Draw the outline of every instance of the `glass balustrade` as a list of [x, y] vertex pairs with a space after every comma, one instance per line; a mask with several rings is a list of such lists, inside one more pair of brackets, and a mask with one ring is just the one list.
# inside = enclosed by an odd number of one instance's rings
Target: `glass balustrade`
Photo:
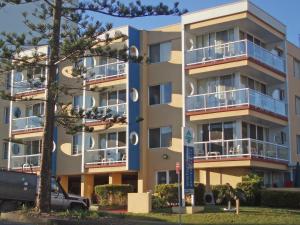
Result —
[[225, 59], [243, 56], [251, 57], [281, 72], [285, 72], [285, 60], [281, 57], [276, 55], [264, 48], [254, 43], [247, 40], [240, 40], [238, 41], [230, 42], [222, 44], [205, 47], [189, 50], [186, 53], [186, 65], [198, 64], [212, 62]]
[[230, 107], [235, 106], [247, 105], [251, 105], [264, 110], [283, 116], [287, 116], [286, 107], [285, 102], [275, 99], [270, 96], [263, 94], [251, 89], [239, 89], [235, 90], [205, 94], [188, 96], [186, 100], [186, 109], [188, 112], [197, 111], [204, 111], [214, 109]]

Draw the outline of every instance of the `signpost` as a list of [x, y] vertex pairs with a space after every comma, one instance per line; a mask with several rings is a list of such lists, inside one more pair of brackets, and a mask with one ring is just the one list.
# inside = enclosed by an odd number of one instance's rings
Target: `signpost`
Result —
[[192, 128], [184, 127], [183, 128], [184, 146], [183, 153], [183, 157], [182, 162], [183, 166], [182, 171], [182, 181], [183, 185], [182, 196], [182, 201], [184, 205], [185, 199], [185, 195], [190, 193], [192, 202], [192, 206], [194, 206], [194, 133]]
[[180, 175], [181, 167], [179, 162], [176, 162], [176, 172], [178, 179], [178, 202], [179, 206], [178, 204], [179, 208], [179, 225], [182, 225], [181, 210], [182, 206], [181, 201], [181, 191], [179, 190], [181, 190], [180, 186], [181, 188], [180, 181]]

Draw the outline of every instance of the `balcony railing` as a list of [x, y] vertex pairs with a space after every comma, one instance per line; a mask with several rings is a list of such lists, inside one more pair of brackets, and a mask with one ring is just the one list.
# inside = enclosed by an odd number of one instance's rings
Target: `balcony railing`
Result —
[[240, 40], [238, 41], [230, 42], [222, 44], [205, 47], [186, 51], [186, 64], [188, 65], [204, 63], [212, 62], [236, 57], [245, 56], [251, 57], [273, 68], [282, 72], [285, 72], [285, 61], [283, 58], [276, 55], [262, 47], [251, 42], [247, 40]]
[[36, 167], [40, 167], [41, 159], [41, 154], [34, 154], [30, 155], [17, 155], [11, 156], [11, 165], [12, 169], [28, 169]]
[[285, 146], [263, 141], [248, 138], [246, 139], [222, 140], [211, 141], [205, 142], [195, 142], [195, 159], [218, 159], [242, 157], [252, 157], [256, 158], [269, 159], [281, 161], [288, 161], [288, 147]]
[[188, 112], [197, 111], [205, 111], [214, 109], [227, 108], [235, 106], [249, 105], [283, 116], [287, 116], [286, 107], [285, 102], [281, 101], [275, 99], [270, 96], [266, 95], [251, 89], [239, 89], [235, 90], [205, 94], [188, 96], [186, 102], [186, 108]]
[[44, 83], [39, 80], [41, 79], [35, 79], [30, 82], [26, 80], [21, 81], [13, 83], [13, 94], [21, 94], [30, 92], [35, 91], [44, 90], [45, 88], [45, 87]]
[[126, 161], [126, 147], [115, 147], [117, 148], [97, 149], [91, 149], [86, 151], [85, 154], [85, 164], [90, 165], [101, 165], [106, 166], [114, 164], [125, 163]]
[[12, 120], [12, 131], [33, 130], [31, 129], [43, 128], [43, 121], [44, 121], [43, 117], [33, 116], [29, 116], [31, 117], [16, 118]]
[[112, 118], [112, 119], [118, 117], [126, 117], [126, 108], [127, 104], [125, 103], [120, 103], [122, 104], [118, 104], [106, 106], [98, 107], [96, 112], [92, 111], [95, 109], [89, 109], [87, 115], [88, 113], [88, 118], [85, 120], [88, 122], [93, 122], [97, 120], [109, 119]]
[[106, 64], [102, 65], [98, 65], [87, 69], [87, 80], [89, 81], [101, 79], [105, 79], [117, 77], [119, 76], [126, 75], [126, 63], [124, 62], [118, 62], [114, 63]]

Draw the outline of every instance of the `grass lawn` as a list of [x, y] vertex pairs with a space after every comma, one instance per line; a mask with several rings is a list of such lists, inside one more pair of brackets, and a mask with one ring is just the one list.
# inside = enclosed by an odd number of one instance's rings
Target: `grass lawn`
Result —
[[[183, 215], [182, 218], [184, 224], [196, 225], [223, 225], [227, 224], [250, 225], [290, 225], [288, 224], [300, 225], [300, 211], [295, 210], [277, 209], [264, 208], [254, 207], [241, 207], [240, 214], [236, 215], [235, 213], [225, 212], [221, 211], [221, 209], [217, 207], [209, 207], [202, 213], [191, 215]], [[126, 214], [125, 218], [137, 219], [141, 220], [145, 220], [145, 223], [141, 222], [141, 225], [146, 225], [151, 224], [146, 222], [151, 220], [174, 224], [178, 222], [178, 216], [170, 213], [166, 211], [167, 212], [154, 212], [150, 214], [140, 214], [136, 215], [132, 214]]]

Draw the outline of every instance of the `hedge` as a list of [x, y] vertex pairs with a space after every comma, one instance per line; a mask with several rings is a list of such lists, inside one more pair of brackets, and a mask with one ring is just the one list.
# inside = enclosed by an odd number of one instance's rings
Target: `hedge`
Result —
[[98, 200], [98, 204], [101, 206], [126, 206], [127, 204], [127, 194], [133, 192], [133, 187], [130, 185], [126, 184], [116, 185], [109, 184], [107, 185], [101, 185], [95, 186], [95, 196], [96, 194]]
[[155, 186], [155, 192], [157, 196], [157, 197], [162, 199], [169, 205], [174, 205], [178, 204], [178, 184], [160, 184]]
[[[223, 191], [227, 190], [227, 186], [225, 185], [215, 185], [211, 187], [212, 189], [212, 191], [214, 198], [215, 203], [219, 197], [220, 192], [225, 192]], [[224, 200], [221, 201], [223, 202], [217, 203], [223, 205], [227, 204], [228, 203]]]
[[300, 192], [295, 191], [271, 190], [262, 190], [261, 193], [261, 206], [264, 206], [278, 208], [287, 208], [300, 209]]
[[[154, 191], [155, 193], [152, 199], [152, 207], [155, 208], [164, 208], [169, 206], [178, 205], [178, 184], [160, 184], [155, 186], [155, 190]], [[203, 201], [205, 189], [205, 187], [203, 184], [197, 183], [194, 188], [195, 198], [195, 205], [203, 205], [204, 201]], [[190, 201], [190, 199], [186, 199], [187, 203], [187, 205]]]
[[204, 205], [204, 199], [205, 189], [205, 185], [201, 183], [196, 183], [195, 186], [194, 190], [195, 196], [195, 205]]

